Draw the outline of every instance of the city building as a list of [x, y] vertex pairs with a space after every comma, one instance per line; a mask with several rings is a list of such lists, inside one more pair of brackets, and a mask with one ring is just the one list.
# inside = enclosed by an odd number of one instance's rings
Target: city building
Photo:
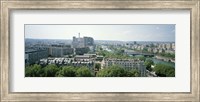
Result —
[[74, 55], [82, 55], [89, 52], [91, 50], [87, 47], [82, 47], [84, 48], [74, 48]]
[[81, 38], [80, 36], [80, 32], [79, 34], [79, 36], [77, 39], [75, 36], [73, 37], [72, 46], [74, 48], [80, 48], [87, 47], [94, 46], [94, 39], [91, 37], [85, 37]]
[[96, 61], [102, 61], [104, 57], [99, 55], [96, 56]]
[[95, 61], [90, 59], [89, 56], [77, 56], [74, 58], [66, 58], [62, 57], [56, 58], [48, 58], [40, 59], [40, 63], [39, 61], [40, 65], [56, 64], [58, 66], [73, 66], [78, 67], [85, 66], [89, 68], [90, 70], [94, 70]]
[[175, 50], [175, 43], [172, 43], [172, 49]]
[[149, 47], [148, 50], [148, 52], [153, 52], [153, 49]]
[[91, 59], [92, 58], [88, 55], [76, 55], [74, 58], [75, 61], [90, 61]]
[[166, 50], [165, 52], [167, 53], [174, 54], [175, 54], [175, 50]]
[[162, 44], [162, 49], [166, 49], [166, 44]]
[[94, 46], [94, 39], [91, 37], [83, 37], [84, 41], [84, 45], [85, 47]]
[[141, 76], [146, 76], [146, 68], [144, 64], [144, 61], [142, 61], [134, 59], [106, 59], [105, 62], [105, 67], [108, 67], [114, 65], [118, 65], [127, 70], [135, 69], [136, 68], [139, 72], [140, 70]]
[[63, 46], [57, 45], [53, 45], [49, 47], [49, 56], [54, 57], [64, 57], [62, 56], [73, 54], [74, 50], [75, 49], [68, 47], [70, 46]]
[[163, 49], [159, 49], [159, 53], [164, 53], [166, 51]]
[[38, 63], [40, 59], [45, 58], [49, 57], [48, 56], [48, 50], [46, 49], [39, 49], [37, 50], [29, 49], [25, 51], [25, 63], [26, 65]]
[[167, 50], [172, 49], [172, 44], [171, 43], [167, 43], [166, 46], [166, 48], [169, 49]]
[[158, 47], [160, 49], [164, 48], [163, 47], [162, 44], [159, 44]]
[[159, 49], [155, 48], [153, 49], [153, 53], [158, 53], [159, 51]]
[[90, 56], [88, 57], [94, 58], [98, 55], [94, 53], [95, 54], [87, 54], [87, 53], [83, 55], [88, 56]]

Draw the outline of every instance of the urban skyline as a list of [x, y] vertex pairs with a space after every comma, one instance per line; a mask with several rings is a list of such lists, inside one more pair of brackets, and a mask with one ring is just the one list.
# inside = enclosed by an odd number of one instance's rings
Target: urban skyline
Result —
[[25, 25], [25, 77], [175, 77], [175, 25]]
[[145, 25], [147, 24], [141, 25], [129, 25], [131, 24], [125, 25], [35, 25], [27, 24], [29, 25], [25, 25], [25, 38], [28, 39], [70, 39], [74, 36], [77, 36], [79, 32], [80, 33], [82, 38], [83, 36], [81, 35], [87, 36], [85, 37], [89, 36], [94, 38], [94, 40], [106, 40], [125, 41], [158, 41], [171, 42], [175, 42], [175, 25], [171, 24], [163, 24]]

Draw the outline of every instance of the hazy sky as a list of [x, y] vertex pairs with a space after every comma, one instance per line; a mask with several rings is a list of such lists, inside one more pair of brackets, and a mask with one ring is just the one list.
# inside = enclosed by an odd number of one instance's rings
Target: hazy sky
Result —
[[161, 25], [159, 24], [156, 24], [152, 25], [25, 25], [25, 38], [40, 39], [70, 39], [74, 36], [78, 37], [79, 32], [81, 37], [85, 36], [92, 37], [96, 40], [111, 40], [130, 41], [175, 41], [175, 25], [173, 24], [165, 24]]

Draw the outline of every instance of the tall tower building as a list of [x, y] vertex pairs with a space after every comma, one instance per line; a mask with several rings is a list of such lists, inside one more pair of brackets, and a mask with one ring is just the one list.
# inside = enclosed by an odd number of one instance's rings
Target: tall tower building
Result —
[[72, 44], [73, 48], [78, 48], [89, 47], [94, 45], [94, 39], [91, 37], [85, 37], [81, 38], [80, 35], [80, 33], [78, 33], [78, 38], [74, 37], [73, 38]]

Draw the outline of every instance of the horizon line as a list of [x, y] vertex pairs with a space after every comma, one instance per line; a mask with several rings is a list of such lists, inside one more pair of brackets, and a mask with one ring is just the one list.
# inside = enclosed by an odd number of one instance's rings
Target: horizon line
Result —
[[[101, 40], [104, 41], [117, 41], [128, 42], [132, 42], [136, 41], [137, 43], [137, 41], [141, 42], [139, 41], [144, 42], [176, 42], [174, 41], [151, 41], [137, 40], [129, 41], [131, 40], [127, 41], [119, 40]], [[48, 38], [44, 40], [74, 40], [72, 39], [61, 39], [63, 38], [59, 39], [54, 39]], [[24, 38], [27, 39], [37, 39], [41, 40], [45, 38]], [[95, 42], [95, 39], [94, 40]], [[98, 39], [97, 38], [97, 40], [98, 40]]]

